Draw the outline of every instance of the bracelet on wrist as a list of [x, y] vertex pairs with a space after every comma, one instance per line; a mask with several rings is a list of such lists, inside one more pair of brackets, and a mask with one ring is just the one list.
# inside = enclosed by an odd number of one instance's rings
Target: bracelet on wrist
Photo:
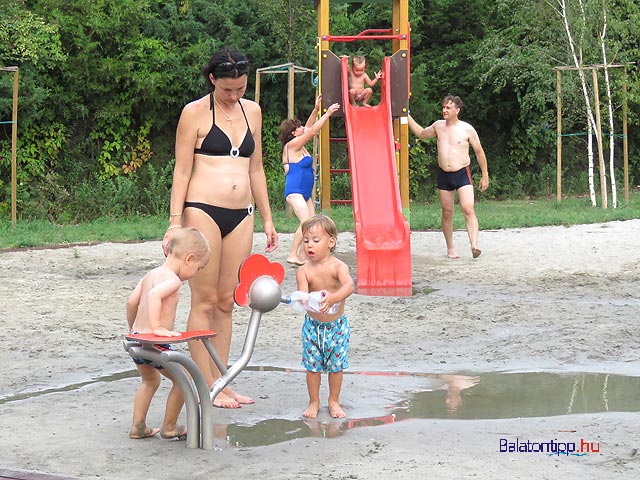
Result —
[[181, 217], [182, 215], [182, 213], [172, 213], [171, 212], [170, 217]]
[[181, 225], [172, 225], [170, 226], [165, 230], [169, 231], [169, 230], [182, 228]]

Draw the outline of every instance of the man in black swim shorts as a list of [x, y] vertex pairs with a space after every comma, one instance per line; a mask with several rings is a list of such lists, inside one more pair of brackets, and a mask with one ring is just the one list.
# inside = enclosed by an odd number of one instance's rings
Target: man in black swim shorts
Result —
[[437, 184], [442, 212], [442, 218], [441, 222], [447, 248], [447, 254], [449, 258], [459, 258], [454, 248], [453, 233], [454, 192], [458, 192], [459, 202], [465, 218], [467, 230], [471, 246], [472, 257], [476, 258], [482, 253], [478, 246], [478, 237], [479, 227], [474, 208], [474, 191], [470, 168], [471, 161], [468, 149], [473, 148], [482, 175], [479, 184], [480, 191], [485, 191], [489, 185], [489, 177], [486, 157], [477, 133], [469, 123], [459, 120], [458, 116], [463, 104], [460, 97], [449, 95], [444, 98], [442, 109], [443, 119], [435, 122], [427, 128], [423, 128], [409, 115], [409, 126], [414, 134], [421, 139], [437, 137], [438, 163]]

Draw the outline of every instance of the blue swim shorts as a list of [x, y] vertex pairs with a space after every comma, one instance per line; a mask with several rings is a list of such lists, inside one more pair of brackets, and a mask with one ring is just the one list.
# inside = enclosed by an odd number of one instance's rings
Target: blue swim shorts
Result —
[[[149, 360], [144, 359], [140, 358], [136, 358], [132, 357], [133, 362], [137, 365], [148, 365], [158, 370], [165, 369], [161, 365]], [[153, 347], [161, 351], [173, 351], [175, 350], [171, 344], [154, 344]], [[137, 334], [139, 332], [132, 331], [133, 334]]]
[[349, 367], [348, 356], [350, 337], [350, 329], [346, 315], [344, 315], [332, 322], [319, 322], [307, 314], [304, 320], [302, 328], [302, 365], [307, 371], [331, 373], [340, 372]]

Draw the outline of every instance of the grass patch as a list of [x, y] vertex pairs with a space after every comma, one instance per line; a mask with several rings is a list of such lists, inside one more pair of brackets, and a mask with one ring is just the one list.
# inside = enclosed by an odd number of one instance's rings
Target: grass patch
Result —
[[[168, 222], [166, 216], [137, 216], [126, 218], [102, 218], [92, 222], [77, 224], [55, 224], [44, 221], [18, 221], [14, 227], [8, 219], [0, 220], [0, 249], [91, 243], [141, 241], [162, 239]], [[541, 226], [589, 224], [640, 218], [640, 192], [632, 192], [628, 205], [620, 205], [618, 209], [592, 207], [588, 197], [565, 198], [560, 204], [554, 199], [513, 200], [505, 201], [486, 201], [481, 198], [475, 204], [481, 230], [492, 230]], [[440, 230], [440, 207], [438, 203], [421, 204], [413, 203], [410, 207], [410, 221], [412, 231]], [[351, 206], [332, 207], [331, 214], [340, 231], [353, 231], [354, 226]], [[287, 217], [285, 210], [273, 211], [274, 222], [279, 233], [293, 233], [298, 225], [295, 216]], [[457, 205], [454, 220], [454, 229], [465, 229], [464, 217]], [[256, 217], [256, 231], [262, 231], [261, 219]]]

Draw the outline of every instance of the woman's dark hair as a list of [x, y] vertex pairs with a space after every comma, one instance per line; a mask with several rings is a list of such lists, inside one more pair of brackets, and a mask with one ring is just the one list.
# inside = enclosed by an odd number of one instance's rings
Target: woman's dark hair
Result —
[[294, 118], [292, 119], [290, 118], [285, 120], [280, 124], [279, 139], [283, 145], [285, 145], [294, 138], [293, 132], [302, 125], [299, 119]]
[[246, 55], [235, 49], [228, 47], [223, 47], [214, 53], [208, 63], [203, 67], [202, 71], [209, 89], [211, 91], [215, 88], [208, 77], [211, 73], [215, 79], [224, 78], [236, 78], [249, 74], [250, 68], [250, 64]]

